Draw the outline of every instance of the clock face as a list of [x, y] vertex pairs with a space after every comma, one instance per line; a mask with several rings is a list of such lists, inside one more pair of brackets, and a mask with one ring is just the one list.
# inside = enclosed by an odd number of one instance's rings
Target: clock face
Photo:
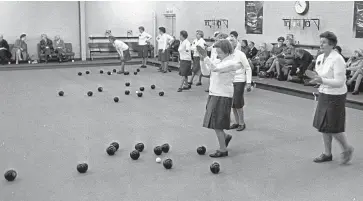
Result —
[[295, 4], [295, 10], [298, 14], [302, 14], [301, 15], [306, 13], [308, 11], [309, 7], [309, 2], [307, 1], [296, 1]]

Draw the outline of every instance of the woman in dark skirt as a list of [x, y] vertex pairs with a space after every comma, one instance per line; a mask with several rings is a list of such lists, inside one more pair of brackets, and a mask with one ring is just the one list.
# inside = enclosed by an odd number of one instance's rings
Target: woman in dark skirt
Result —
[[215, 130], [219, 143], [220, 148], [214, 153], [209, 155], [212, 157], [223, 157], [228, 156], [227, 147], [233, 136], [225, 134], [224, 129], [229, 129], [230, 125], [230, 115], [232, 103], [233, 91], [233, 80], [237, 70], [242, 68], [241, 64], [234, 59], [233, 52], [233, 48], [231, 44], [228, 40], [221, 40], [214, 44], [220, 61], [211, 61], [211, 59], [207, 57], [207, 53], [204, 47], [197, 46], [197, 50], [201, 58], [201, 71], [203, 75], [210, 75], [210, 80], [209, 95], [206, 107], [206, 112], [204, 118], [203, 127]]
[[189, 41], [187, 40], [188, 36], [188, 33], [184, 30], [180, 32], [180, 40], [181, 42], [179, 46], [178, 50], [180, 57], [180, 61], [179, 74], [182, 78], [180, 88], [179, 86], [178, 92], [182, 92], [183, 88], [185, 90], [187, 90], [191, 88], [188, 84], [188, 76], [192, 75], [191, 66], [192, 65], [191, 58], [191, 45]]
[[251, 90], [252, 73], [251, 66], [250, 68], [249, 62], [245, 54], [237, 48], [237, 41], [235, 37], [232, 37], [229, 39], [231, 43], [234, 50], [233, 55], [236, 61], [241, 63], [242, 64], [242, 68], [236, 71], [236, 74], [233, 82], [234, 90], [232, 108], [234, 116], [235, 122], [230, 128], [231, 129], [235, 129], [238, 131], [243, 131], [246, 127], [246, 125], [244, 119], [244, 112], [243, 108], [245, 103], [244, 102], [244, 90], [247, 82], [247, 90]]
[[342, 157], [342, 164], [346, 164], [352, 159], [353, 147], [348, 144], [345, 134], [345, 126], [346, 116], [345, 107], [347, 88], [345, 83], [346, 79], [345, 73], [346, 71], [344, 58], [340, 54], [333, 50], [337, 43], [337, 38], [335, 34], [327, 31], [320, 35], [320, 47], [324, 54], [319, 55], [316, 61], [315, 69], [318, 75], [313, 79], [310, 82], [314, 84], [320, 84], [318, 103], [315, 114], [313, 125], [318, 131], [322, 133], [325, 147], [325, 152], [313, 160], [317, 163], [332, 161], [332, 142], [333, 136], [341, 145], [343, 150]]

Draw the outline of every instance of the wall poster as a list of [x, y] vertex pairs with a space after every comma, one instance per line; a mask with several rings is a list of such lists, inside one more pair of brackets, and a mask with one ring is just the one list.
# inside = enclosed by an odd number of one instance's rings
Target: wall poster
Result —
[[354, 4], [354, 8], [353, 25], [353, 29], [354, 37], [357, 38], [363, 38], [363, 1], [355, 1]]
[[263, 34], [263, 1], [245, 1], [245, 24], [246, 34]]

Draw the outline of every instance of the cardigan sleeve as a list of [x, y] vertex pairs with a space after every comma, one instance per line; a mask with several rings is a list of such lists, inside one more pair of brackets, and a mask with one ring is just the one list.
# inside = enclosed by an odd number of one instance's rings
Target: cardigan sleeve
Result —
[[211, 74], [211, 70], [209, 65], [212, 63], [210, 59], [207, 56], [205, 59], [200, 61], [201, 67], [201, 71], [202, 75], [207, 76], [209, 76]]
[[333, 78], [322, 78], [322, 83], [331, 87], [337, 88], [341, 87], [345, 84], [346, 74], [345, 62], [344, 62], [343, 58], [340, 58], [335, 60], [331, 68], [333, 69]]
[[[208, 58], [207, 65], [208, 63], [211, 67], [211, 70], [214, 72], [218, 72], [222, 73], [234, 71], [238, 70], [242, 68], [242, 62], [238, 62], [233, 60], [225, 61], [221, 62], [217, 64], [215, 64], [211, 62], [208, 61], [210, 61]], [[248, 60], [246, 58], [247, 62], [248, 64]]]

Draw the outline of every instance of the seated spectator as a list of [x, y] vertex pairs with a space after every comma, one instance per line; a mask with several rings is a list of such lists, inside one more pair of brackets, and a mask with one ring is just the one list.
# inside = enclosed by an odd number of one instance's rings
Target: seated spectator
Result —
[[9, 61], [11, 57], [12, 56], [10, 51], [9, 50], [9, 46], [6, 40], [4, 38], [3, 40], [3, 35], [0, 35], [0, 61], [2, 65], [3, 65], [8, 62], [9, 62]]
[[353, 76], [347, 81], [347, 85], [350, 86], [355, 79], [355, 85], [353, 90], [352, 95], [356, 95], [359, 94], [359, 88], [362, 81], [363, 75], [363, 66], [361, 66], [361, 68], [356, 71], [355, 72]]
[[276, 40], [278, 41], [277, 45], [274, 45], [274, 46], [270, 52], [270, 57], [266, 62], [266, 67], [268, 67], [269, 68], [272, 64], [277, 55], [280, 55], [278, 54], [282, 53], [284, 47], [285, 47], [284, 43], [285, 39], [284, 37], [280, 37]]
[[54, 43], [53, 42], [54, 46], [54, 51], [57, 55], [59, 62], [62, 62], [64, 59], [64, 57], [66, 50], [64, 42], [60, 37], [61, 36], [55, 36]]
[[245, 53], [247, 55], [250, 50], [249, 46], [248, 48], [248, 44], [247, 40], [242, 40], [241, 47], [241, 51]]
[[19, 39], [16, 39], [13, 49], [11, 50], [12, 58], [11, 60], [16, 62], [17, 65], [20, 62], [18, 61], [28, 60], [28, 58], [27, 45], [25, 41], [26, 39], [26, 34], [21, 34]]
[[[310, 70], [314, 71], [315, 69], [316, 59], [319, 55], [323, 53], [320, 49], [317, 52], [317, 53], [314, 58], [310, 64], [307, 68], [309, 70]], [[304, 85], [307, 86], [314, 86], [314, 88], [318, 88], [320, 86], [319, 84], [315, 85], [316, 84], [312, 84], [308, 81], [310, 81], [310, 79], [305, 79], [304, 81]]]
[[254, 58], [257, 54], [258, 51], [255, 47], [255, 46], [254, 42], [251, 41], [248, 43], [249, 51], [246, 55], [247, 58], [250, 59]]
[[265, 64], [268, 59], [270, 54], [267, 50], [266, 45], [266, 43], [262, 43], [259, 48], [261, 49], [257, 52], [256, 56], [251, 59], [249, 59], [249, 62], [252, 69], [253, 70], [254, 70], [256, 66], [256, 70], [257, 68], [256, 72], [259, 73], [260, 69], [265, 67]]
[[284, 80], [284, 76], [282, 72], [281, 74], [281, 68], [286, 65], [290, 65], [294, 63], [295, 53], [295, 51], [292, 40], [290, 39], [286, 41], [286, 47], [284, 47], [282, 53], [281, 53], [277, 55], [276, 56], [271, 66], [267, 72], [266, 70], [266, 73], [270, 73], [274, 71], [276, 71], [277, 75], [276, 77], [279, 81], [283, 81]]
[[295, 51], [295, 55], [294, 62], [293, 62], [290, 74], [292, 76], [296, 76], [296, 74], [298, 78], [301, 83], [303, 82], [304, 74], [308, 67], [311, 63], [313, 59], [313, 56], [307, 51], [301, 48], [297, 48]]
[[180, 45], [180, 40], [179, 40], [175, 38], [177, 37], [173, 36], [174, 39], [170, 46], [170, 50], [173, 52], [178, 52], [178, 49]]
[[363, 76], [363, 50], [361, 49], [362, 50], [357, 50], [355, 51], [355, 55], [350, 58], [349, 59], [347, 63], [347, 71], [351, 72], [352, 77], [347, 81], [347, 85], [351, 85], [353, 81], [356, 81], [354, 89], [352, 93], [354, 95], [360, 94], [359, 93], [359, 87], [361, 83]]
[[46, 56], [45, 59], [46, 63], [47, 63], [49, 58], [51, 58], [51, 57], [54, 52], [53, 44], [51, 40], [48, 38], [46, 34], [42, 34], [41, 36], [40, 47], [41, 54], [44, 54]]
[[335, 48], [334, 49], [342, 56], [346, 63], [348, 60], [348, 58], [343, 55], [342, 54], [342, 48], [339, 46], [335, 46]]

